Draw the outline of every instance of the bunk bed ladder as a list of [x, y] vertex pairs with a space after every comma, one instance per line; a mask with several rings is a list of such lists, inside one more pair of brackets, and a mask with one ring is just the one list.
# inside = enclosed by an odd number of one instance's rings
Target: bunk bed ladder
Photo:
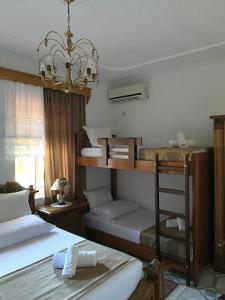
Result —
[[[185, 254], [186, 283], [189, 287], [190, 284], [191, 274], [190, 245], [190, 217], [189, 211], [190, 213], [189, 194], [189, 168], [188, 155], [185, 155], [184, 164], [183, 168], [185, 191], [181, 190], [171, 189], [160, 187], [159, 180], [159, 174], [168, 167], [164, 167], [160, 166], [160, 162], [158, 158], [158, 154], [156, 152], [155, 161], [155, 201], [156, 223], [156, 257], [161, 260], [160, 236], [162, 236], [179, 241], [185, 243]], [[170, 217], [177, 217], [181, 218], [185, 220], [185, 238], [177, 237], [161, 231], [160, 226], [160, 215], [166, 215]], [[159, 197], [160, 193], [165, 193], [178, 195], [184, 197], [185, 201], [185, 214], [177, 213], [172, 211], [164, 210], [160, 209], [160, 201]], [[170, 171], [173, 167], [169, 167]]]

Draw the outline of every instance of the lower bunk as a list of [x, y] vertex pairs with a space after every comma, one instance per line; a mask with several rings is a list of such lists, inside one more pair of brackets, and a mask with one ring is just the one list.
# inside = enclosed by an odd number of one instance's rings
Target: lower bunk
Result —
[[[155, 212], [153, 211], [141, 208], [137, 208], [137, 209], [113, 219], [97, 215], [92, 212], [85, 214], [86, 231], [88, 238], [103, 244], [126, 252], [133, 255], [144, 259], [151, 260], [156, 257], [155, 250]], [[171, 268], [184, 273], [186, 272], [185, 259], [185, 244], [176, 240], [168, 238], [171, 235], [183, 238], [185, 232], [181, 231], [177, 228], [168, 228], [166, 225], [166, 218], [161, 218], [160, 227], [167, 237], [161, 238], [161, 259]], [[202, 253], [202, 257], [205, 258], [204, 262], [200, 261], [198, 256], [196, 256], [194, 249], [195, 246], [193, 241], [192, 232], [191, 233], [191, 244], [190, 248], [191, 258], [191, 272], [193, 283], [197, 286], [199, 278], [199, 274], [202, 269], [207, 263], [210, 257], [209, 248], [204, 251], [208, 253]]]

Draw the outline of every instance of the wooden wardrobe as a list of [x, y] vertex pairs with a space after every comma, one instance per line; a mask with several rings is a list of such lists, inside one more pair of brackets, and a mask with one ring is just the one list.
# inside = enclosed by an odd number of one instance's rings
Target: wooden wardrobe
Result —
[[215, 181], [215, 207], [214, 205], [215, 213], [215, 269], [221, 272], [225, 272], [225, 115], [218, 115], [209, 117], [214, 120], [214, 159]]

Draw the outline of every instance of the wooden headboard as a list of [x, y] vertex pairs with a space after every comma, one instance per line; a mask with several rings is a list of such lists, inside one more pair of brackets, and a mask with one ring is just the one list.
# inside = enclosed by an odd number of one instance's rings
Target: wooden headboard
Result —
[[34, 215], [35, 211], [35, 193], [39, 191], [33, 188], [33, 185], [30, 185], [29, 188], [25, 188], [22, 186], [17, 182], [11, 181], [13, 182], [8, 182], [5, 184], [0, 184], [0, 193], [11, 193], [18, 192], [24, 190], [28, 190], [30, 191], [29, 195], [29, 199], [28, 199], [31, 210]]

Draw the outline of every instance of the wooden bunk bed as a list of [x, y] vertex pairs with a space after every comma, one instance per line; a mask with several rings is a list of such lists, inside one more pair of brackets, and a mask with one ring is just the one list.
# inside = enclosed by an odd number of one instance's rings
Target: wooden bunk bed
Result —
[[[77, 164], [81, 167], [90, 167], [107, 168], [111, 170], [111, 192], [115, 201], [117, 197], [117, 170], [143, 171], [144, 172], [155, 173], [156, 217], [156, 249], [147, 247], [89, 227], [86, 228], [88, 236], [96, 241], [127, 252], [134, 255], [147, 259], [152, 260], [156, 255], [173, 269], [186, 273], [186, 284], [190, 285], [190, 277], [197, 286], [200, 272], [212, 257], [213, 243], [213, 189], [212, 185], [213, 181], [212, 160], [212, 149], [208, 148], [203, 151], [194, 151], [197, 149], [174, 149], [168, 148], [142, 149], [137, 160], [138, 147], [142, 145], [142, 138], [103, 138], [97, 140], [101, 146], [101, 157], [94, 157], [80, 156]], [[186, 220], [186, 227], [183, 240], [186, 244], [186, 260], [179, 259], [160, 252], [159, 239], [160, 233], [159, 214], [164, 214], [170, 217], [175, 217], [178, 215]], [[159, 206], [159, 192], [181, 195], [185, 197], [185, 214], [176, 214], [175, 212], [162, 210]], [[167, 189], [159, 187], [159, 173], [181, 175], [183, 175], [185, 180], [185, 190], [181, 191], [173, 189]], [[193, 260], [190, 259], [190, 246], [189, 205], [189, 175], [192, 181], [192, 197], [193, 201], [192, 212], [192, 236]], [[112, 146], [125, 145], [128, 147], [128, 155], [127, 159], [119, 159], [111, 158], [110, 148]]]

